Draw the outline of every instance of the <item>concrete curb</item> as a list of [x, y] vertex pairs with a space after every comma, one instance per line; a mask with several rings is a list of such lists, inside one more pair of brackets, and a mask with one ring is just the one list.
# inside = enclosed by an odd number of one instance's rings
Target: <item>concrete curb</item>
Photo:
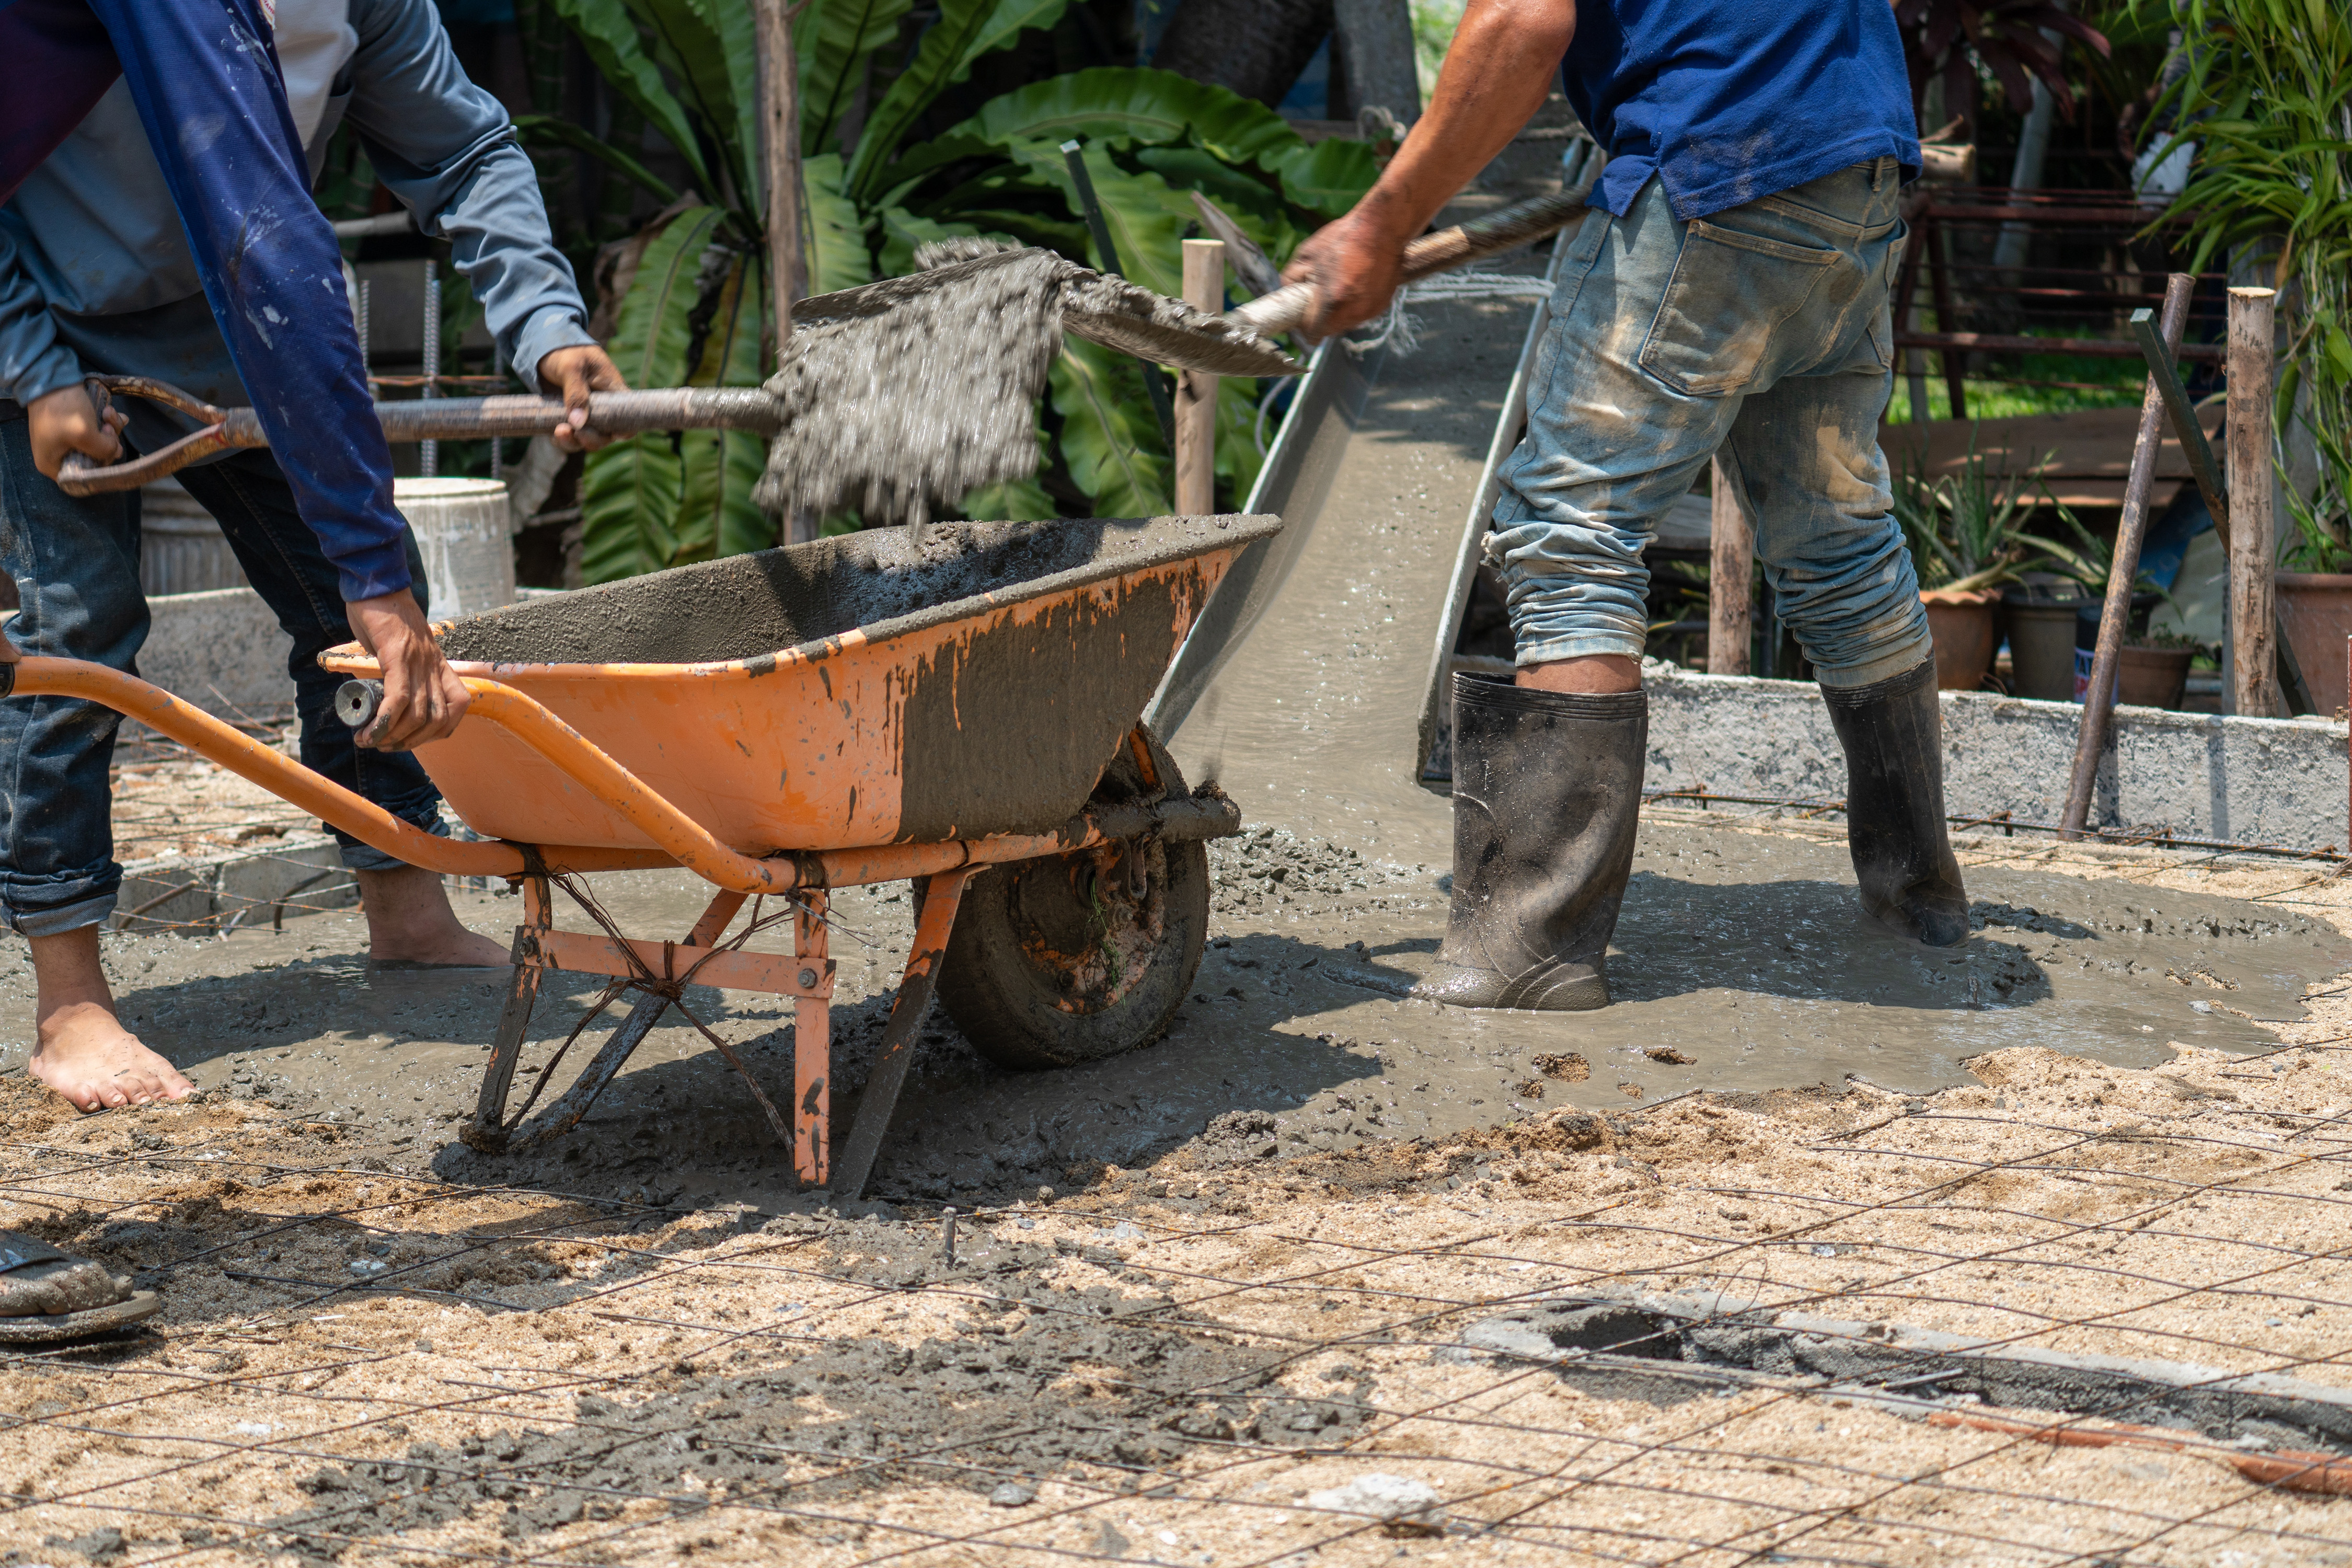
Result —
[[357, 882], [342, 864], [339, 846], [324, 833], [300, 833], [275, 840], [268, 847], [159, 859], [127, 868], [116, 911], [107, 923], [110, 930], [204, 931], [281, 923], [287, 915], [354, 907], [358, 901]]
[[[2092, 822], [2105, 826], [2167, 827], [2179, 836], [2308, 849], [2347, 847], [2347, 793], [2352, 787], [2347, 724], [2320, 719], [2259, 720], [2119, 706], [2095, 792]], [[1647, 787], [1785, 798], [1842, 799], [1845, 789], [1844, 762], [1817, 688], [1809, 683], [1697, 674], [1654, 660], [1643, 671], [1651, 708]], [[2012, 815], [2017, 820], [2054, 824], [2062, 814], [2080, 720], [2080, 707], [1981, 693], [1942, 693], [1948, 811], [1962, 816]]]
[[216, 716], [267, 712], [291, 705], [294, 693], [287, 665], [293, 643], [257, 593], [250, 586], [150, 597], [151, 630], [137, 660], [141, 678]]

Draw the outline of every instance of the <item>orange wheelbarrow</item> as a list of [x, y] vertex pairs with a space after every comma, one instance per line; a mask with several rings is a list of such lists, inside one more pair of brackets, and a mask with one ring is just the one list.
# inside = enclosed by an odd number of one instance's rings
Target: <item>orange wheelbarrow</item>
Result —
[[[935, 525], [919, 545], [889, 529], [766, 551], [513, 605], [435, 629], [474, 700], [457, 733], [415, 753], [478, 843], [428, 835], [137, 678], [85, 662], [30, 657], [0, 671], [0, 691], [87, 698], [134, 717], [385, 852], [441, 874], [506, 877], [523, 895], [512, 982], [466, 1142], [487, 1152], [530, 1147], [572, 1129], [688, 982], [794, 997], [794, 1076], [790, 1104], [780, 1111], [726, 1042], [703, 1029], [758, 1098], [803, 1184], [855, 1198], [870, 1174], [934, 990], [974, 1047], [1009, 1066], [1063, 1066], [1146, 1045], [1166, 1029], [1200, 963], [1208, 913], [1207, 839], [1239, 831], [1238, 809], [1213, 787], [1192, 794], [1139, 717], [1233, 557], [1282, 525], [1272, 516]], [[918, 930], [873, 1068], [837, 1164], [830, 1135], [829, 889], [898, 879], [917, 882]], [[570, 1087], [531, 1117], [562, 1050], [511, 1119], [506, 1107], [542, 976], [551, 970], [605, 976], [609, 988], [589, 1021], [627, 992], [642, 994]], [[719, 889], [683, 942], [635, 940], [615, 930], [575, 874], [677, 866]], [[355, 643], [321, 658], [347, 680], [338, 710], [355, 728], [373, 719], [377, 666]], [[551, 888], [563, 885], [601, 929], [592, 934], [555, 930]], [[772, 897], [782, 910], [724, 935], [747, 901]], [[786, 924], [790, 953], [753, 951], [751, 937]]]

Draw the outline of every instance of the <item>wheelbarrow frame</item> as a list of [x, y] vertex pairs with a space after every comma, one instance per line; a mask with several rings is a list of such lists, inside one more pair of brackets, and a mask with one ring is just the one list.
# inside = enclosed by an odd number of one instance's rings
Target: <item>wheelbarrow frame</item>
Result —
[[[688, 982], [792, 996], [795, 1005], [793, 1098], [781, 1116], [725, 1042], [710, 1037], [758, 1096], [791, 1153], [796, 1179], [846, 1200], [861, 1194], [892, 1114], [966, 882], [985, 867], [1112, 846], [1152, 835], [1190, 841], [1238, 833], [1239, 808], [1215, 791], [1171, 798], [1158, 784], [1146, 735], [1135, 729], [1128, 742], [1160, 798], [1088, 808], [1050, 832], [750, 857], [732, 849], [531, 697], [492, 679], [462, 677], [472, 700], [466, 721], [498, 725], [616, 810], [653, 843], [650, 849], [457, 840], [427, 833], [178, 698], [130, 674], [86, 661], [31, 656], [0, 667], [0, 697], [42, 695], [88, 700], [135, 719], [355, 837], [413, 866], [446, 875], [501, 878], [520, 888], [525, 909], [512, 945], [513, 977], [466, 1142], [485, 1152], [530, 1147], [573, 1127]], [[830, 1168], [830, 1005], [835, 979], [825, 924], [831, 889], [899, 879], [923, 880], [925, 896], [907, 967], [838, 1169]], [[543, 975], [550, 971], [599, 974], [647, 991], [572, 1085], [530, 1126], [509, 1126], [504, 1110]], [[683, 942], [655, 942], [554, 930], [551, 885], [574, 873], [674, 868], [688, 869], [719, 889]], [[752, 953], [719, 939], [744, 903], [757, 894], [793, 900], [792, 954]]]

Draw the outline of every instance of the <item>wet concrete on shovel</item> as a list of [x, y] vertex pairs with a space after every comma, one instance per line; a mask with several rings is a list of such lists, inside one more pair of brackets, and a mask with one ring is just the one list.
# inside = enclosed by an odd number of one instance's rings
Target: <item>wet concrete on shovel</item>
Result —
[[[1257, 629], [1174, 744], [1189, 778], [1217, 777], [1243, 804], [1250, 833], [1215, 847], [1215, 934], [1188, 1003], [1157, 1046], [1082, 1069], [1020, 1074], [984, 1063], [933, 1013], [872, 1188], [887, 1199], [1017, 1195], [1188, 1146], [1214, 1163], [1457, 1131], [1566, 1105], [1625, 1109], [1695, 1089], [1746, 1091], [1865, 1081], [1915, 1094], [1966, 1080], [1962, 1061], [1992, 1049], [2037, 1045], [2133, 1068], [2165, 1060], [2168, 1044], [2249, 1051], [2275, 1043], [2258, 1020], [2296, 1020], [2305, 987], [2352, 966], [2352, 946], [2330, 926], [2271, 904], [2033, 869], [2034, 842], [1990, 837], [1963, 846], [1976, 931], [1963, 950], [1931, 952], [1862, 918], [1835, 829], [1662, 809], [1648, 813], [1612, 966], [1615, 1005], [1586, 1016], [1486, 1015], [1444, 1011], [1402, 995], [1435, 952], [1444, 923], [1449, 805], [1411, 777], [1412, 722], [1444, 574], [1515, 348], [1516, 307], [1458, 302], [1424, 308], [1423, 347], [1376, 384], [1358, 444], [1277, 617]], [[672, 1014], [573, 1135], [530, 1154], [486, 1158], [458, 1144], [506, 988], [500, 972], [376, 973], [364, 964], [364, 925], [349, 911], [222, 939], [112, 935], [106, 947], [128, 1020], [202, 1085], [373, 1127], [408, 1166], [466, 1181], [537, 1183], [662, 1203], [747, 1203], [776, 1213], [800, 1205], [752, 1100], [693, 1026]], [[836, 899], [835, 1126], [845, 1131], [907, 949], [912, 906], [904, 885], [846, 890]], [[790, 1081], [789, 1015], [772, 999], [692, 989], [686, 1005], [733, 1043], [769, 1086]], [[682, 935], [706, 896], [683, 872], [596, 878], [596, 895], [632, 935]], [[600, 987], [557, 976], [543, 993], [513, 1105]], [[16, 948], [0, 954], [0, 1065], [21, 1065], [32, 1033], [30, 973]], [[469, 891], [457, 900], [468, 924], [504, 936], [519, 906], [510, 897]], [[607, 1025], [598, 1024], [556, 1077], [566, 1080]], [[561, 901], [558, 925], [593, 929]]]

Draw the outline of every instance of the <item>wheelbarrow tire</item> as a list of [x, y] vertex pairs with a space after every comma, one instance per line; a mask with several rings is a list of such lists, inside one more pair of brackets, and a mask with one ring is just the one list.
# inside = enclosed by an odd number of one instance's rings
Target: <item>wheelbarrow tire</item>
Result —
[[[964, 892], [938, 983], [938, 997], [957, 1026], [982, 1055], [1004, 1067], [1024, 1069], [1065, 1068], [1114, 1057], [1156, 1042], [1170, 1027], [1198, 972], [1208, 926], [1211, 880], [1205, 844], [1152, 839], [1126, 853], [1115, 847], [1002, 865], [974, 878]], [[1113, 804], [1150, 793], [1131, 755], [1123, 751], [1094, 794], [1096, 804]], [[1171, 795], [1186, 792], [1173, 763], [1155, 741], [1150, 744], [1156, 773]], [[1135, 898], [1136, 867], [1130, 854], [1143, 861], [1143, 897]]]

